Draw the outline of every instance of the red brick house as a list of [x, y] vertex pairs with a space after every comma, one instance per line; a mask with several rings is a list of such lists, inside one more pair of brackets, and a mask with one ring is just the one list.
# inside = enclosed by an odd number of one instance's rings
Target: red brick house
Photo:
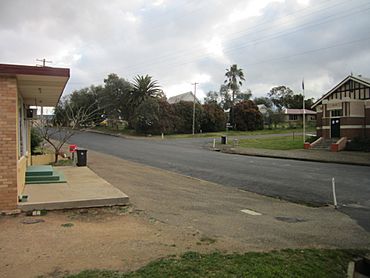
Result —
[[30, 163], [31, 156], [30, 143], [31, 116], [29, 106], [38, 106], [45, 107], [56, 106], [66, 85], [70, 75], [69, 69], [61, 68], [42, 67], [18, 65], [0, 64], [0, 110], [1, 114], [0, 121], [0, 212], [17, 209], [18, 197], [22, 192], [25, 182], [25, 172]]
[[370, 137], [370, 79], [359, 76], [354, 76], [350, 75], [319, 99], [312, 107], [316, 109], [317, 113], [317, 135], [325, 139], [347, 137], [348, 140], [357, 137]]

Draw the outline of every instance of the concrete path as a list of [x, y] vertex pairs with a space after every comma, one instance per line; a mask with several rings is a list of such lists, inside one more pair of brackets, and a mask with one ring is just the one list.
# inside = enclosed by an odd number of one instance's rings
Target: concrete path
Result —
[[89, 167], [116, 187], [130, 195], [131, 203], [138, 209], [144, 211], [157, 220], [165, 224], [175, 226], [185, 230], [194, 229], [207, 236], [219, 240], [226, 240], [231, 244], [239, 245], [244, 244], [253, 249], [261, 249], [311, 247], [365, 248], [370, 246], [369, 234], [346, 215], [330, 207], [313, 208], [259, 195], [233, 188], [181, 175], [171, 172], [120, 159], [115, 157], [95, 152], [89, 152]]
[[233, 154], [238, 154], [243, 155], [264, 157], [277, 158], [290, 159], [295, 160], [310, 161], [330, 163], [346, 164], [353, 165], [370, 166], [370, 153], [362, 152], [345, 151], [337, 152], [331, 152], [328, 150], [317, 150], [313, 149], [307, 150], [300, 149], [296, 150], [274, 150], [251, 148], [245, 148], [221, 145], [216, 146], [223, 152]]

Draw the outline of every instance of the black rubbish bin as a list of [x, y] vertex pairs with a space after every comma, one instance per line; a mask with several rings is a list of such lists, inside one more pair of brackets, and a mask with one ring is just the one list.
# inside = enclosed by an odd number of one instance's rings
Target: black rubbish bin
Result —
[[221, 136], [221, 144], [227, 144], [227, 137], [228, 136], [225, 135]]
[[85, 149], [79, 149], [75, 150], [77, 151], [77, 166], [87, 166], [87, 150]]

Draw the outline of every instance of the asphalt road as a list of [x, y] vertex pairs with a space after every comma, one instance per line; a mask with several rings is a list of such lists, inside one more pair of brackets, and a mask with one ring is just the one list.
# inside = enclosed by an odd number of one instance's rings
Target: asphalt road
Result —
[[168, 170], [229, 186], [237, 187], [241, 189], [261, 194], [280, 198], [291, 201], [312, 204], [325, 204], [332, 203], [331, 182], [333, 176], [336, 181], [337, 201], [341, 206], [340, 210], [348, 214], [367, 230], [370, 231], [370, 167], [279, 159], [233, 155], [210, 151], [206, 147], [213, 140], [208, 138], [163, 140], [127, 139], [87, 132], [82, 132], [74, 135], [71, 141], [79, 146], [125, 159]]

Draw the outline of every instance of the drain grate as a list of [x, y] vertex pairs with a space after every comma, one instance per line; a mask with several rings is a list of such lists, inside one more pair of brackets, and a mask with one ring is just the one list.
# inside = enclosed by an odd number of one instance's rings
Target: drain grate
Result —
[[276, 219], [283, 222], [291, 223], [295, 223], [306, 222], [307, 220], [301, 218], [291, 217], [277, 216], [279, 217], [275, 217], [275, 219]]

